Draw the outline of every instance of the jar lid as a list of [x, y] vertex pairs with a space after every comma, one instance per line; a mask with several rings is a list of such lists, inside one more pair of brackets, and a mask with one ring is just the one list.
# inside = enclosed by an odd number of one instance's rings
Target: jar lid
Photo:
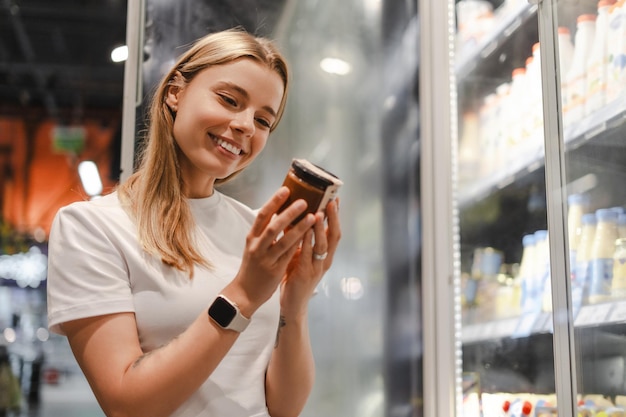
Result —
[[303, 159], [293, 159], [292, 163], [292, 167], [298, 176], [308, 183], [319, 188], [325, 189], [325, 188], [334, 184], [341, 184], [341, 182], [337, 176], [322, 168]]

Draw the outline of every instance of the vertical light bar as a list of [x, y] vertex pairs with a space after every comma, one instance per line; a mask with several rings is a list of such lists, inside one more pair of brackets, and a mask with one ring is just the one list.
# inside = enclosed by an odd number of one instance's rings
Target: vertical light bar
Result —
[[123, 101], [122, 136], [121, 145], [121, 168], [120, 182], [126, 179], [132, 174], [134, 165], [135, 143], [135, 129], [136, 107], [141, 103], [141, 64], [143, 60], [144, 5], [145, 0], [128, 0], [127, 12], [126, 44], [128, 47], [128, 58], [125, 62]]
[[[454, 1], [443, 1], [418, 0], [418, 7], [420, 23], [420, 76], [421, 148], [421, 182], [423, 221], [422, 269], [424, 339], [424, 416], [449, 416], [460, 415], [460, 399], [456, 392], [460, 387], [461, 370], [460, 321], [457, 299], [457, 276], [455, 272], [458, 250], [455, 235], [458, 226], [453, 194], [455, 169], [454, 152], [456, 139], [456, 122], [452, 123], [457, 110], [455, 78], [453, 73], [454, 17]], [[451, 295], [456, 300], [451, 303]]]
[[550, 237], [550, 259], [554, 333], [553, 348], [558, 415], [569, 416], [577, 416], [576, 407], [577, 389], [576, 384], [574, 323], [572, 313], [571, 289], [569, 259], [567, 248], [567, 195], [565, 169], [564, 144], [562, 136], [560, 77], [558, 54], [558, 23], [556, 13], [556, 0], [533, 0], [538, 4], [539, 34], [542, 83], [545, 154], [545, 172], [548, 226]]
[[83, 188], [88, 195], [92, 198], [97, 197], [101, 195], [103, 190], [103, 186], [99, 172], [97, 166], [94, 161], [86, 160], [80, 162], [78, 166], [78, 171], [79, 175]]

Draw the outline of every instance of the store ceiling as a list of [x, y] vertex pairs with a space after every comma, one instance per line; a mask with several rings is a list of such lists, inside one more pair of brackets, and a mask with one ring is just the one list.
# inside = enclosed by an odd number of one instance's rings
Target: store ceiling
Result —
[[[125, 44], [127, 0], [0, 0], [0, 115], [14, 114], [23, 116], [34, 112], [38, 115], [57, 118], [66, 123], [73, 122], [87, 113], [121, 111], [124, 73], [124, 64], [111, 62], [110, 55], [112, 48]], [[147, 0], [146, 9], [150, 11], [186, 7], [186, 13], [201, 16], [202, 28], [211, 31], [222, 29], [226, 25], [241, 25], [247, 28], [262, 24], [265, 31], [270, 31], [274, 25], [286, 0], [239, 0], [235, 2], [203, 0]]]

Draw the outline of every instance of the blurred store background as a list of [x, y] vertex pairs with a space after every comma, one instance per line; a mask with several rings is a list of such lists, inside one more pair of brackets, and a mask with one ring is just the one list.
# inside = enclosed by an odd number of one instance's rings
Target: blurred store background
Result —
[[[146, 0], [141, 3], [144, 20], [127, 22], [128, 2], [123, 0], [0, 0], [0, 349], [7, 351], [9, 365], [20, 384], [19, 415], [43, 417], [103, 416], [76, 364], [65, 338], [48, 333], [46, 316], [46, 270], [47, 238], [53, 216], [61, 206], [111, 191], [120, 178], [123, 118], [132, 117], [140, 133], [146, 97], [164, 69], [190, 42], [208, 32], [239, 26], [277, 40], [290, 61], [293, 79], [286, 115], [257, 164], [222, 190], [253, 206], [259, 206], [280, 184], [292, 157], [305, 157], [340, 175], [346, 185], [341, 193], [343, 240], [337, 259], [312, 302], [311, 324], [318, 367], [318, 383], [303, 416], [344, 416], [421, 415], [421, 325], [419, 317], [419, 166], [417, 86], [418, 46], [417, 2], [374, 0], [321, 1], [315, 0], [244, 0], [221, 2], [206, 0]], [[139, 70], [139, 95], [136, 109], [123, 107], [127, 24], [129, 33], [139, 34], [142, 48]]]

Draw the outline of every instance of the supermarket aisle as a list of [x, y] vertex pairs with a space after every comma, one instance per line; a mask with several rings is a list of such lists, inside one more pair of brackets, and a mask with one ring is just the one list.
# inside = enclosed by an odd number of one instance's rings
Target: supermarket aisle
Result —
[[24, 410], [20, 417], [105, 417], [97, 403], [95, 398], [82, 374], [76, 373], [66, 377], [62, 382], [56, 385], [46, 384], [42, 386], [41, 397], [41, 402], [39, 406]]

